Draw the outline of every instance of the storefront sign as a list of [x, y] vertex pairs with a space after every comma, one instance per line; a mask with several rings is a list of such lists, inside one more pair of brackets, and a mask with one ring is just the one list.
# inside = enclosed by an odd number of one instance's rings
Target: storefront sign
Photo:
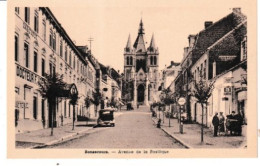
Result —
[[28, 102], [18, 101], [16, 101], [15, 106], [15, 108], [20, 109], [18, 108], [23, 108], [28, 109], [29, 107], [29, 106]]
[[21, 66], [16, 64], [17, 65], [16, 68], [16, 75], [21, 78], [28, 81], [33, 83], [38, 84], [38, 82], [41, 78], [41, 77], [27, 69]]
[[237, 56], [235, 55], [220, 55], [219, 58], [221, 61], [230, 61], [234, 60]]
[[35, 31], [32, 30], [28, 24], [24, 22], [23, 24], [23, 28], [27, 31], [27, 33], [33, 37], [33, 38], [37, 39], [37, 35]]

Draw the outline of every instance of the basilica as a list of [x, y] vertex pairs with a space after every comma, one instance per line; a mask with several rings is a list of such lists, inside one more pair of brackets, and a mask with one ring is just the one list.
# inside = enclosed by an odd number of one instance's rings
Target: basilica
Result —
[[134, 106], [138, 104], [141, 105], [148, 105], [152, 103], [155, 99], [155, 95], [158, 89], [158, 85], [159, 73], [158, 69], [159, 55], [159, 51], [156, 45], [154, 35], [152, 35], [151, 42], [147, 44], [145, 40], [145, 33], [142, 20], [141, 20], [139, 25], [138, 34], [136, 40], [132, 46], [130, 34], [127, 43], [124, 49], [124, 80], [127, 82], [132, 82], [133, 87], [128, 89], [132, 95], [129, 99]]

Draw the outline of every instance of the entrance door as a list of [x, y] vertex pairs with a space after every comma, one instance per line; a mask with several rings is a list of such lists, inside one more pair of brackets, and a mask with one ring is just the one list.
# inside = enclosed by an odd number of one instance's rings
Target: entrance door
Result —
[[140, 84], [142, 85], [139, 85], [137, 90], [138, 92], [138, 102], [144, 102], [144, 92], [145, 90], [144, 85]]

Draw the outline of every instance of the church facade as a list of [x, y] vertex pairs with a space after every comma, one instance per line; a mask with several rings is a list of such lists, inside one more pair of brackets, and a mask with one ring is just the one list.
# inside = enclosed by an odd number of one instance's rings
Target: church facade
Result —
[[129, 94], [130, 94], [128, 100], [130, 102], [135, 106], [138, 104], [141, 105], [149, 105], [155, 100], [155, 96], [157, 92], [158, 88], [159, 72], [158, 70], [159, 54], [158, 46], [157, 48], [153, 34], [150, 43], [147, 48], [145, 40], [145, 33], [142, 20], [141, 20], [139, 25], [138, 34], [136, 40], [132, 46], [130, 34], [126, 46], [124, 49], [124, 76], [125, 82], [132, 84], [132, 88], [128, 88]]

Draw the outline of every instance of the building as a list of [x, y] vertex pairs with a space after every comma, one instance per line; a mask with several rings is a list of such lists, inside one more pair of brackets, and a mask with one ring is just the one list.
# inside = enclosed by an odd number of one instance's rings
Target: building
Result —
[[[121, 76], [119, 73], [119, 71], [117, 71], [113, 68], [111, 68], [108, 66], [104, 66], [103, 64], [99, 63], [101, 72], [100, 93], [101, 92], [103, 100], [108, 100], [109, 105], [110, 104], [113, 103], [115, 105], [114, 103], [119, 103], [119, 101], [121, 102], [122, 81]], [[103, 104], [102, 108], [106, 107]]]
[[[230, 106], [236, 102], [234, 99], [234, 93], [230, 94], [231, 96], [227, 97], [223, 96], [226, 92], [224, 94], [223, 90], [234, 89], [234, 85], [227, 85], [226, 82], [234, 82], [226, 80], [233, 80], [230, 78], [222, 78], [225, 77], [237, 77], [238, 69], [244, 76], [246, 71], [245, 62], [240, 63], [246, 59], [246, 26], [246, 16], [242, 14], [240, 8], [234, 8], [232, 12], [225, 17], [214, 23], [210, 21], [205, 22], [205, 28], [197, 34], [189, 36], [189, 47], [184, 48], [184, 57], [181, 64], [182, 68], [182, 72], [175, 80], [175, 89], [185, 96], [187, 101], [185, 108], [191, 121], [201, 123], [201, 118], [202, 112], [200, 104], [196, 102], [195, 98], [189, 95], [189, 93], [192, 89], [192, 81], [197, 81], [202, 78], [202, 79], [210, 81], [216, 81], [214, 85], [215, 88], [213, 94], [212, 102], [208, 102], [205, 125], [209, 125], [214, 112], [225, 112], [225, 115], [229, 113], [232, 109], [238, 112], [236, 106]], [[228, 103], [226, 102], [220, 102], [223, 98], [223, 101], [229, 100], [229, 106], [222, 106]], [[213, 101], [218, 101], [218, 103], [213, 104]], [[245, 66], [240, 68], [239, 65]], [[218, 89], [218, 93], [216, 93], [216, 89]], [[244, 68], [243, 72], [241, 68]]]
[[[63, 79], [67, 84], [75, 84], [79, 93], [79, 97], [80, 97], [76, 106], [76, 115], [81, 114], [86, 111], [84, 97], [94, 88], [88, 89], [95, 84], [95, 71], [86, 58], [79, 50], [55, 17], [49, 8], [43, 7], [38, 8], [20, 7], [15, 7], [15, 28], [14, 32], [15, 44], [15, 65], [16, 69], [15, 82], [15, 108], [16, 130], [21, 132], [51, 127], [52, 125], [52, 117], [49, 111], [47, 101], [41, 95], [38, 90], [39, 89], [38, 82], [44, 75], [46, 73], [50, 74], [57, 73], [64, 76]], [[73, 110], [72, 106], [69, 102], [69, 99], [59, 98], [59, 99], [56, 105], [56, 111], [53, 118], [54, 122], [53, 126], [56, 127], [68, 123], [72, 123]]]
[[154, 35], [152, 36], [150, 44], [147, 48], [144, 36], [145, 33], [142, 20], [141, 19], [139, 26], [138, 34], [133, 46], [132, 44], [130, 34], [128, 38], [127, 44], [124, 50], [124, 79], [125, 83], [129, 85], [124, 94], [124, 99], [128, 102], [132, 102], [133, 105], [140, 104], [149, 105], [153, 100], [153, 94], [157, 93], [158, 87], [158, 76], [159, 50], [156, 45]]
[[171, 64], [163, 69], [162, 74], [162, 81], [163, 79], [162, 89], [166, 89], [169, 88], [173, 93], [175, 90], [175, 86], [174, 81], [175, 79], [181, 71], [180, 63], [176, 63], [173, 61], [171, 61]]

